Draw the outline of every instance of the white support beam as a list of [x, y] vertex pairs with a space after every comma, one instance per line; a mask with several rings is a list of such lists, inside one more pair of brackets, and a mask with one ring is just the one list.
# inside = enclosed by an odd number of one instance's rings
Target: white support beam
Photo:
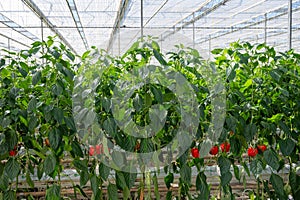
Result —
[[289, 51], [292, 47], [292, 0], [288, 0], [288, 49]]
[[119, 10], [114, 24], [112, 33], [110, 35], [109, 42], [107, 48], [105, 49], [109, 52], [112, 47], [114, 40], [115, 34], [116, 34], [119, 29], [120, 31], [120, 25], [125, 14], [128, 8], [129, 2], [131, 0], [120, 0]]
[[81, 38], [86, 49], [86, 51], [89, 47], [83, 28], [78, 11], [74, 0], [67, 0], [67, 3], [72, 15], [74, 22]]
[[50, 21], [44, 14], [36, 5], [32, 0], [22, 0], [22, 2], [34, 12], [53, 32], [58, 36], [61, 41], [65, 44], [76, 54], [77, 54], [76, 50], [70, 44], [62, 35], [54, 26]]

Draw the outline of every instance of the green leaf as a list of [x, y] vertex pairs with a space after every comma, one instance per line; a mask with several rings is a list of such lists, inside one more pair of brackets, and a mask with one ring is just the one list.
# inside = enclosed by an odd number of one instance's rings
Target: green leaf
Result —
[[11, 123], [11, 120], [9, 116], [8, 116], [4, 118], [3, 119], [1, 123], [3, 128], [7, 128]]
[[221, 186], [223, 187], [228, 184], [229, 184], [232, 178], [232, 175], [230, 171], [229, 172], [222, 174], [221, 175]]
[[84, 157], [83, 152], [79, 143], [77, 142], [79, 141], [74, 140], [71, 144], [71, 149], [72, 147], [71, 154], [73, 154], [73, 157], [78, 157], [76, 156], [80, 157], [83, 157], [83, 155]]
[[63, 74], [69, 78], [71, 80], [73, 80], [74, 76], [74, 73], [72, 71], [65, 67], [63, 67]]
[[174, 179], [174, 177], [173, 173], [169, 173], [168, 175], [164, 177], [164, 181], [168, 189], [170, 189], [171, 183], [173, 183]]
[[211, 52], [211, 53], [217, 55], [215, 54], [219, 54], [224, 50], [220, 48], [215, 48], [217, 49], [213, 49]]
[[233, 165], [235, 178], [239, 181], [240, 181], [241, 177], [240, 171], [238, 167], [239, 166]]
[[118, 171], [116, 171], [116, 176], [115, 174], [117, 188], [121, 190], [124, 190], [127, 186], [124, 176], [124, 174], [122, 172]]
[[42, 162], [38, 164], [37, 169], [37, 176], [40, 181], [42, 177], [44, 172], [44, 163]]
[[187, 164], [183, 164], [185, 165], [181, 166], [180, 171], [180, 177], [184, 183], [191, 184], [191, 169]]
[[52, 46], [53, 42], [54, 43], [53, 39], [48, 39], [47, 41], [47, 45], [48, 47]]
[[9, 180], [8, 176], [4, 173], [0, 176], [0, 187], [3, 191], [7, 189], [9, 185]]
[[284, 184], [283, 180], [279, 175], [272, 173], [272, 175], [270, 177], [270, 181], [276, 194], [278, 195], [279, 199], [280, 200], [284, 200], [288, 199], [288, 198], [284, 190]]
[[125, 187], [122, 192], [123, 197], [122, 195], [122, 197], [124, 200], [128, 200], [130, 197], [130, 191], [128, 187]]
[[23, 69], [19, 67], [18, 70], [24, 78], [29, 74]]
[[51, 52], [50, 52], [55, 59], [59, 59], [61, 54], [57, 51], [53, 49]]
[[252, 79], [248, 79], [243, 86], [245, 88], [247, 88], [251, 86], [253, 81]]
[[109, 118], [105, 120], [103, 124], [103, 127], [104, 129], [107, 133], [108, 134], [113, 137], [115, 137], [115, 136], [117, 132], [117, 126], [115, 120], [113, 118]]
[[209, 194], [210, 194], [209, 190], [209, 186], [208, 186], [205, 174], [202, 172], [201, 172], [197, 175], [196, 180], [196, 189], [200, 191], [200, 193], [198, 197], [198, 199], [209, 199]]
[[133, 103], [134, 109], [137, 111], [135, 112], [139, 112], [143, 107], [143, 99], [137, 94], [133, 99]]
[[40, 41], [36, 41], [32, 43], [31, 46], [33, 47], [37, 47], [42, 45], [42, 42]]
[[3, 199], [6, 200], [13, 200], [17, 199], [16, 194], [16, 192], [12, 190], [8, 190], [4, 192]]
[[154, 188], [155, 199], [158, 200], [160, 200], [159, 186], [158, 183], [157, 175], [155, 173], [153, 177], [152, 177]]
[[46, 200], [60, 200], [61, 196], [61, 189], [59, 185], [55, 184], [53, 184], [53, 185], [49, 187], [46, 191]]
[[46, 175], [48, 175], [52, 173], [55, 169], [56, 163], [56, 158], [51, 154], [52, 155], [48, 155], [45, 159], [44, 164], [44, 171]]
[[284, 122], [280, 120], [279, 122], [278, 120], [278, 123], [280, 127], [284, 132], [285, 134], [290, 135], [291, 135], [291, 133], [290, 129], [286, 124], [285, 122], [284, 124]]
[[137, 177], [137, 173], [132, 172], [128, 173], [130, 172], [123, 172], [126, 184], [129, 189], [132, 187], [133, 187]]
[[230, 67], [226, 68], [226, 78], [229, 80], [227, 81], [231, 81], [235, 78], [236, 74], [235, 69], [233, 67]]
[[118, 166], [120, 166], [124, 165], [124, 160], [125, 162], [124, 156], [123, 154], [119, 152], [113, 151], [112, 154], [112, 159], [114, 163]]
[[284, 116], [282, 113], [278, 113], [274, 115], [271, 115], [273, 116], [267, 119], [267, 120], [274, 123], [278, 123]]
[[273, 168], [274, 170], [278, 170], [279, 166], [280, 166], [279, 163], [279, 159], [277, 153], [275, 152], [271, 149], [267, 149], [263, 154], [267, 164]]
[[109, 200], [118, 200], [118, 190], [116, 185], [111, 183], [110, 182], [107, 188]]
[[16, 178], [20, 171], [20, 165], [16, 159], [14, 158], [9, 158], [8, 162], [5, 165], [4, 170], [8, 178], [9, 177], [12, 181], [15, 177]]
[[[82, 187], [78, 186], [80, 185], [75, 185], [74, 188], [75, 191], [73, 192], [75, 193], [77, 189], [83, 197], [88, 198], [88, 197], [84, 191], [83, 191]], [[76, 196], [75, 197], [76, 199]]]
[[160, 52], [160, 48], [158, 43], [156, 41], [152, 41], [151, 44], [153, 49], [158, 50], [156, 51]]
[[52, 91], [54, 95], [58, 96], [62, 94], [63, 90], [63, 88], [59, 85], [61, 84], [54, 84], [52, 87]]
[[158, 103], [162, 103], [163, 101], [163, 95], [161, 91], [162, 90], [157, 89], [155, 86], [151, 85], [150, 89], [153, 94], [155, 99]]
[[90, 50], [89, 50], [85, 52], [84, 52], [82, 56], [81, 57], [82, 60], [86, 59], [89, 55], [90, 54]]
[[32, 80], [32, 84], [35, 85], [40, 81], [41, 77], [41, 73], [42, 72], [38, 71], [33, 75]]
[[80, 173], [80, 186], [85, 186], [87, 183], [89, 179], [89, 174], [87, 170], [82, 170]]
[[135, 42], [134, 42], [130, 48], [129, 48], [125, 54], [125, 55], [131, 52], [132, 51], [136, 50], [139, 46], [139, 41]]
[[246, 137], [247, 142], [250, 142], [253, 138], [254, 136], [257, 132], [257, 128], [255, 124], [250, 124], [246, 125], [244, 133], [245, 139]]
[[53, 109], [53, 116], [56, 121], [60, 124], [62, 124], [64, 118], [64, 114], [62, 109], [61, 108], [57, 108], [57, 107]]
[[26, 77], [28, 73], [28, 65], [26, 63], [22, 62], [19, 63], [20, 67], [19, 69], [18, 67], [19, 72], [21, 73], [23, 77]]
[[60, 132], [59, 129], [53, 129], [49, 132], [48, 136], [51, 147], [55, 150], [57, 150], [59, 147], [62, 141], [62, 137]]
[[0, 68], [5, 65], [5, 61], [6, 60], [2, 59], [0, 61]]
[[36, 54], [38, 51], [39, 53], [40, 47], [35, 47], [37, 48], [31, 48], [28, 52], [31, 54]]
[[35, 110], [37, 105], [37, 101], [35, 97], [32, 97], [28, 104], [27, 111], [30, 112], [34, 111]]
[[140, 149], [141, 153], [146, 153], [153, 152], [154, 150], [154, 145], [152, 140], [150, 139], [152, 138], [144, 138], [142, 139], [141, 140]]
[[75, 159], [72, 161], [72, 164], [78, 169], [84, 171], [88, 171], [87, 160]]
[[165, 65], [167, 65], [167, 63], [164, 59], [161, 53], [155, 49], [153, 49], [154, 57], [158, 60], [160, 64]]
[[100, 184], [98, 177], [94, 174], [93, 174], [90, 179], [91, 187], [94, 195], [98, 193], [99, 189], [99, 182]]
[[26, 175], [26, 180], [27, 184], [31, 187], [29, 188], [34, 188], [34, 183], [31, 178], [30, 174], [27, 170]]
[[73, 131], [76, 131], [77, 130], [75, 125], [74, 118], [72, 117], [65, 117], [64, 120], [68, 128], [69, 128]]
[[291, 169], [289, 176], [289, 184], [291, 187], [292, 192], [294, 197], [298, 196], [300, 196], [296, 194], [300, 194], [300, 175], [296, 174], [296, 172], [292, 170]]
[[110, 173], [110, 168], [103, 163], [101, 162], [99, 165], [99, 173], [102, 179], [106, 181]]
[[20, 62], [19, 64], [22, 68], [23, 69], [27, 71], [28, 69], [28, 65], [24, 62]]
[[36, 116], [32, 116], [31, 118], [30, 116], [28, 123], [28, 127], [29, 131], [34, 131], [35, 127], [36, 128], [38, 124], [38, 118]]
[[262, 172], [263, 170], [262, 162], [258, 159], [254, 159], [256, 160], [252, 160], [250, 164], [250, 169], [253, 174], [257, 179], [258, 177]]
[[172, 200], [172, 190], [169, 190], [166, 195], [166, 200]]
[[72, 61], [76, 60], [75, 59], [75, 58], [74, 54], [69, 51], [68, 50], [66, 54], [68, 58]]
[[9, 150], [14, 149], [14, 148], [18, 142], [18, 138], [17, 134], [15, 130], [9, 130], [5, 132], [5, 142], [8, 147]]
[[218, 164], [220, 168], [221, 174], [222, 175], [226, 173], [230, 173], [230, 169], [231, 163], [229, 159], [223, 156], [220, 156], [218, 159]]
[[285, 156], [289, 156], [293, 151], [295, 147], [295, 143], [292, 139], [288, 138], [287, 139], [281, 140], [279, 142], [280, 149], [283, 155]]
[[270, 76], [277, 82], [279, 82], [281, 77], [281, 75], [276, 71], [278, 70], [271, 70], [270, 72]]

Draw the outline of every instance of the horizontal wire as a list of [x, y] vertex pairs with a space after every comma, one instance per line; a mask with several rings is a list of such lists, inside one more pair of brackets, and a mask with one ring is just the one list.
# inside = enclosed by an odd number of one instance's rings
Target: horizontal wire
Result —
[[[265, 27], [220, 27], [199, 26], [194, 28], [199, 30], [200, 29], [232, 29], [237, 30], [235, 29], [248, 30], [257, 30], [255, 29], [264, 30], [265, 28]], [[83, 27], [83, 29], [108, 29], [115, 28], [117, 27], [109, 26], [85, 26], [87, 27]], [[54, 26], [52, 27], [43, 27], [46, 28], [65, 29], [77, 29], [77, 27], [75, 26]], [[144, 27], [144, 29], [170, 29], [172, 31], [171, 29], [175, 29], [173, 28], [175, 27]], [[289, 28], [285, 27], [266, 27], [267, 28], [265, 29], [278, 30], [285, 30]], [[136, 26], [122, 26], [124, 27], [120, 27], [120, 29], [140, 29], [140, 27]], [[22, 28], [32, 29], [41, 28], [41, 26], [22, 26]], [[184, 30], [187, 29], [192, 31], [193, 27], [192, 27], [185, 27], [180, 29]], [[0, 27], [0, 29], [12, 29], [9, 27]], [[300, 29], [300, 27], [294, 27], [291, 29], [296, 30]]]

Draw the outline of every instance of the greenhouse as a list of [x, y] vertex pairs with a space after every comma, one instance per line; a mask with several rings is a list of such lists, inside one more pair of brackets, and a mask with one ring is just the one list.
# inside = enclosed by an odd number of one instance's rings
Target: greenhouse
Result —
[[232, 200], [300, 200], [300, 0], [1, 0], [0, 8], [0, 200], [29, 199], [59, 200], [64, 199], [128, 199], [147, 200], [151, 199]]

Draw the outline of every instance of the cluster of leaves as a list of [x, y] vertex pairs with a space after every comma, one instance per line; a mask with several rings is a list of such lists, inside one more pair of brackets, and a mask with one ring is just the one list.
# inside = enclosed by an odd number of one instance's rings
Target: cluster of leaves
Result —
[[35, 176], [40, 179], [44, 176], [57, 180], [57, 184], [50, 186], [47, 190], [47, 198], [59, 198], [60, 188], [59, 184], [61, 174], [63, 167], [60, 160], [67, 154], [72, 155], [74, 157], [83, 157], [83, 151], [77, 139], [75, 126], [72, 114], [72, 103], [71, 99], [73, 87], [73, 78], [75, 74], [75, 56], [61, 43], [56, 43], [54, 38], [50, 36], [46, 42], [34, 42], [29, 50], [23, 50], [17, 53], [5, 50], [1, 52], [0, 79], [0, 164], [0, 190], [5, 199], [15, 199], [16, 189], [12, 183], [15, 182], [17, 187], [18, 183], [18, 176], [23, 173], [30, 188], [34, 188], [34, 182], [31, 177]]
[[[134, 123], [142, 127], [154, 122], [154, 127], [159, 127], [165, 117], [164, 127], [152, 137], [144, 138], [139, 138], [129, 135], [116, 124], [112, 107], [112, 100], [115, 87], [120, 79], [129, 73], [139, 73], [138, 70], [148, 65], [165, 66], [171, 67], [184, 76], [191, 84], [197, 96], [197, 102], [201, 105], [199, 109], [201, 112], [201, 124], [198, 132], [194, 139], [202, 137], [209, 125], [210, 113], [205, 107], [209, 103], [207, 84], [201, 74], [195, 67], [205, 63], [199, 55], [197, 51], [193, 49], [184, 49], [180, 45], [177, 52], [170, 52], [168, 58], [163, 55], [158, 44], [150, 38], [146, 40], [136, 42], [132, 46], [122, 57], [112, 57], [96, 49], [86, 52], [83, 57], [83, 68], [79, 68], [79, 74], [84, 73], [84, 79], [80, 79], [74, 88], [81, 90], [84, 86], [89, 84], [85, 80], [94, 80], [99, 83], [93, 91], [89, 88], [83, 90], [84, 94], [95, 93], [96, 97], [94, 102], [96, 106], [97, 121], [102, 130], [99, 136], [95, 130], [95, 127], [89, 123], [82, 121], [81, 126], [84, 133], [81, 138], [86, 138], [85, 134], [89, 135], [89, 143], [103, 141], [103, 134], [109, 142], [106, 142], [109, 148], [120, 147], [124, 150], [131, 152], [142, 153], [152, 152], [161, 149], [171, 142], [178, 129], [181, 122], [181, 105], [176, 96], [169, 88], [158, 84], [146, 83], [141, 87], [137, 87], [129, 99], [130, 107], [133, 111], [131, 115]], [[165, 166], [165, 173], [170, 177], [174, 173], [179, 173], [184, 177], [180, 180], [181, 196], [189, 195], [189, 188], [191, 185], [191, 172], [193, 163], [187, 163], [189, 153], [189, 149], [171, 166]], [[114, 169], [115, 179], [116, 184], [110, 182], [104, 174], [100, 172], [98, 176], [94, 173], [101, 187], [103, 183], [107, 182], [109, 188], [116, 188], [123, 191], [123, 199], [129, 198], [129, 189], [134, 185], [130, 182], [136, 177], [136, 173], [130, 176], [126, 173]], [[157, 175], [149, 172], [143, 172], [140, 184], [140, 189], [139, 196], [144, 196], [144, 190], [153, 183], [155, 186], [155, 194], [159, 199]], [[78, 108], [78, 122], [81, 122], [83, 118], [88, 118], [89, 122], [95, 120], [86, 107], [90, 102], [80, 95], [78, 102], [82, 103]], [[152, 106], [157, 104], [162, 105], [166, 111], [166, 116], [158, 112], [158, 121], [150, 119], [150, 110]], [[126, 158], [115, 158], [112, 152], [112, 159], [119, 163], [123, 163]], [[112, 198], [117, 197], [116, 190], [112, 190], [108, 195]], [[173, 179], [171, 178], [165, 178], [168, 189]], [[102, 195], [100, 190], [95, 189], [95, 195], [98, 197]], [[81, 173], [85, 173], [87, 169], [81, 169]], [[172, 196], [171, 189], [167, 195]], [[143, 170], [143, 162], [139, 167]], [[196, 146], [194, 141], [191, 146]], [[86, 173], [81, 178], [87, 177]], [[150, 199], [151, 192], [147, 195]], [[84, 67], [90, 70], [84, 71]], [[123, 167], [129, 167], [125, 163]], [[126, 115], [120, 111], [122, 116]], [[137, 74], [142, 77], [144, 74]], [[113, 169], [108, 169], [107, 173]], [[167, 155], [171, 158], [173, 155]], [[95, 73], [96, 69], [99, 73]], [[101, 168], [105, 165], [101, 164]]]
[[[221, 49], [216, 49], [211, 52], [215, 55], [215, 64], [222, 72], [226, 81], [227, 101], [227, 109], [226, 122], [224, 125], [223, 135], [219, 141], [229, 140], [232, 153], [225, 158], [229, 165], [233, 165], [235, 176], [240, 181], [241, 175], [233, 162], [243, 163], [244, 169], [249, 176], [251, 171], [256, 178], [258, 185], [258, 189], [255, 193], [256, 199], [261, 199], [265, 195], [274, 199], [287, 199], [287, 195], [291, 194], [295, 197], [299, 196], [299, 183], [300, 177], [296, 173], [299, 162], [300, 139], [299, 135], [300, 125], [299, 121], [300, 115], [300, 80], [300, 72], [299, 61], [300, 55], [291, 50], [284, 53], [276, 53], [273, 47], [269, 47], [264, 44], [253, 45], [247, 42], [243, 43], [235, 42], [229, 48]], [[263, 145], [267, 145], [267, 150], [262, 151], [255, 157], [256, 152], [250, 152], [254, 158], [250, 162], [250, 171], [246, 161], [242, 156], [249, 148]], [[290, 163], [290, 169], [289, 180], [285, 188], [283, 180], [277, 173], [284, 168], [286, 163]], [[269, 180], [261, 180], [261, 174], [267, 165], [271, 167], [272, 173]], [[273, 186], [274, 190], [270, 190], [269, 183]], [[228, 135], [230, 131], [235, 134]], [[225, 179], [221, 176], [221, 182]], [[229, 177], [225, 185], [229, 183]], [[263, 187], [259, 185], [263, 183]]]
[[[213, 119], [212, 112], [215, 108], [211, 106], [214, 96], [218, 95], [218, 88], [210, 87], [218, 82], [215, 74], [221, 74], [227, 92], [226, 100], [227, 112], [222, 134], [218, 141], [214, 141], [215, 148], [212, 154], [220, 170], [220, 189], [223, 193], [222, 198], [235, 199], [230, 183], [233, 177], [246, 184], [248, 176], [254, 175], [257, 181], [257, 191], [251, 191], [249, 196], [257, 199], [272, 198], [287, 199], [287, 195], [300, 196], [299, 156], [300, 146], [299, 132], [300, 128], [300, 69], [299, 65], [300, 55], [292, 51], [277, 54], [274, 49], [263, 44], [255, 45], [237, 42], [224, 49], [216, 49], [211, 52], [215, 55], [215, 61], [205, 63], [196, 50], [179, 46], [176, 51], [163, 55], [158, 44], [151, 39], [136, 42], [122, 57], [112, 57], [94, 48], [81, 56], [82, 68], [75, 63], [76, 57], [62, 44], [54, 42], [54, 38], [49, 37], [46, 42], [35, 42], [30, 49], [18, 53], [3, 50], [0, 60], [0, 194], [6, 199], [15, 199], [19, 175], [24, 174], [30, 187], [34, 187], [33, 175], [40, 179], [44, 177], [54, 180], [53, 184], [47, 188], [46, 199], [60, 199], [60, 177], [64, 167], [61, 161], [66, 156], [70, 156], [72, 165], [80, 175], [80, 185], [74, 184], [74, 189], [86, 197], [82, 188], [90, 184], [94, 199], [103, 199], [102, 186], [107, 185], [109, 199], [118, 199], [118, 190], [123, 191], [123, 199], [130, 199], [130, 190], [133, 186], [138, 175], [108, 167], [98, 159], [116, 146], [130, 152], [145, 153], [158, 150], [166, 146], [174, 137], [182, 120], [181, 112], [182, 106], [176, 95], [170, 89], [159, 84], [148, 83], [136, 89], [128, 100], [132, 112], [131, 116], [135, 124], [142, 127], [152, 123], [159, 127], [161, 121], [151, 121], [150, 107], [159, 103], [166, 111], [165, 115], [159, 113], [158, 119], [166, 118], [164, 127], [154, 136], [147, 138], [136, 138], [125, 133], [115, 122], [111, 99], [118, 80], [130, 72], [134, 73], [145, 66], [152, 64], [170, 67], [179, 72], [188, 80], [196, 94], [200, 116], [198, 129], [189, 148], [176, 160], [172, 160], [171, 164], [164, 167], [164, 180], [168, 189], [167, 198], [211, 199], [210, 186], [205, 175], [206, 165], [202, 149], [204, 142], [217, 136], [212, 137], [208, 135]], [[150, 191], [153, 183], [155, 196], [159, 200], [158, 174], [145, 171], [141, 175], [138, 198], [151, 198], [151, 192], [145, 195], [145, 190]], [[82, 73], [85, 65], [91, 69], [84, 74], [88, 80], [96, 80], [91, 90], [86, 80], [74, 81], [74, 75]], [[286, 184], [278, 174], [285, 166], [286, 162], [290, 165], [289, 178]], [[89, 145], [103, 147], [99, 153], [89, 155], [84, 145], [87, 141]], [[265, 150], [251, 153], [251, 158], [243, 157], [248, 148], [265, 145]], [[88, 105], [95, 106], [96, 116], [89, 109], [75, 110], [81, 106], [75, 100]], [[175, 177], [179, 177], [179, 192], [174, 194], [171, 187], [175, 182]], [[263, 179], [261, 175], [269, 165], [272, 172], [268, 179]], [[86, 87], [89, 88], [78, 95], [72, 96], [72, 92]], [[94, 101], [84, 101], [85, 96], [96, 94]], [[95, 118], [100, 126], [100, 131], [91, 123]], [[195, 183], [191, 180], [194, 168], [197, 172]], [[191, 194], [189, 189], [196, 185], [197, 194]], [[112, 158], [119, 162], [124, 159], [115, 158], [112, 150]], [[105, 139], [96, 134], [104, 132]], [[215, 72], [208, 76], [205, 71]], [[74, 118], [73, 113], [80, 113]], [[192, 148], [193, 157], [189, 154]], [[100, 145], [99, 141], [107, 141]], [[219, 145], [222, 151], [217, 150]], [[113, 179], [108, 176], [113, 174]]]

